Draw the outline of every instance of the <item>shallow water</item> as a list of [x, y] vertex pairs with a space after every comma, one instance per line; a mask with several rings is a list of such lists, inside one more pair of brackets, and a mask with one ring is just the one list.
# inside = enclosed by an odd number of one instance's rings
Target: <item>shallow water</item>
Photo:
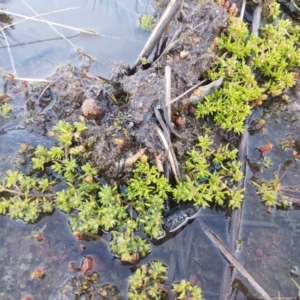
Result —
[[[92, 35], [60, 27], [55, 27], [68, 41], [63, 38], [47, 24], [30, 20], [19, 23], [5, 31], [18, 77], [42, 78], [54, 72], [57, 66], [75, 61], [81, 61], [76, 48], [80, 48], [87, 54], [93, 57], [95, 61], [90, 70], [102, 76], [109, 75], [111, 66], [123, 61], [127, 64], [132, 64], [137, 57], [149, 34], [139, 29], [137, 20], [142, 13], [152, 13], [152, 7], [147, 0], [75, 0], [69, 1], [65, 0], [43, 1], [31, 0], [26, 2], [32, 9], [40, 14], [61, 10], [67, 10], [42, 16], [45, 20], [82, 29], [89, 29], [95, 31], [99, 35]], [[7, 7], [7, 11], [27, 16], [33, 16], [37, 15], [22, 1], [18, 0], [0, 1], [0, 2]], [[7, 48], [6, 40], [2, 38], [0, 44], [0, 64], [7, 72], [14, 73]], [[13, 17], [13, 23], [25, 19]]]
[[[248, 162], [246, 184], [247, 191], [243, 209], [243, 217], [241, 235], [242, 248], [237, 254], [246, 269], [272, 297], [280, 291], [282, 297], [294, 297], [298, 292], [290, 278], [290, 271], [295, 265], [299, 265], [299, 210], [286, 211], [278, 210], [268, 213], [250, 182], [252, 175], [264, 180], [271, 180], [278, 171], [283, 175], [281, 185], [299, 187], [299, 162], [293, 159], [291, 149], [280, 150], [279, 139], [286, 139], [288, 134], [293, 133], [298, 140], [299, 121], [290, 121], [299, 107], [297, 95], [292, 93], [289, 106], [283, 105], [285, 111], [266, 117], [267, 123], [265, 132], [256, 132], [250, 135], [248, 145]], [[126, 278], [131, 274], [131, 266], [124, 265], [110, 253], [107, 243], [110, 238], [109, 234], [103, 236], [100, 241], [84, 242], [84, 246], [73, 237], [68, 225], [68, 216], [57, 211], [53, 215], [43, 217], [36, 224], [26, 225], [20, 221], [13, 221], [7, 217], [0, 217], [1, 234], [0, 261], [1, 267], [0, 298], [4, 300], [9, 299], [20, 299], [27, 295], [32, 295], [34, 299], [59, 299], [59, 289], [69, 278], [79, 274], [67, 268], [70, 262], [75, 262], [79, 265], [85, 256], [92, 255], [95, 261], [95, 270], [101, 275], [100, 284], [111, 283], [117, 286], [125, 299], [127, 284]], [[152, 12], [150, 1], [138, 0], [96, 0], [48, 1], [32, 0], [26, 2], [40, 13], [71, 7], [79, 6], [79, 8], [45, 16], [46, 20], [81, 28], [88, 28], [97, 32], [98, 36], [83, 34], [67, 29], [58, 29], [77, 47], [81, 48], [95, 59], [90, 68], [91, 73], [109, 77], [111, 67], [122, 61], [132, 65], [149, 35], [138, 28], [138, 18], [141, 13]], [[146, 263], [154, 259], [159, 259], [169, 266], [169, 278], [167, 285], [177, 280], [196, 278], [196, 282], [202, 287], [205, 299], [219, 299], [219, 291], [223, 269], [226, 262], [210, 242], [200, 228], [197, 219], [174, 237], [166, 240], [162, 245], [152, 245], [152, 253], [140, 263]], [[74, 47], [57, 35], [48, 25], [31, 21], [25, 21], [6, 31], [14, 61], [17, 76], [31, 78], [43, 78], [53, 73], [58, 65], [75, 61], [80, 65], [81, 59]], [[23, 95], [19, 93], [14, 99], [14, 106], [17, 111], [13, 118], [0, 119], [0, 139], [1, 173], [15, 166], [15, 156], [22, 142], [35, 146], [39, 144], [51, 145], [51, 140], [43, 139], [34, 134], [23, 131], [21, 116], [25, 109]], [[224, 212], [212, 210], [203, 210], [199, 217], [205, 224], [226, 242], [228, 221]], [[271, 152], [264, 155], [272, 160], [272, 166], [267, 169], [261, 167], [253, 168], [253, 164], [261, 160], [258, 148], [267, 142], [275, 144]], [[36, 15], [20, 0], [0, 1], [9, 11], [29, 16]], [[14, 72], [6, 46], [5, 39], [1, 38], [0, 51], [0, 66], [10, 73]], [[46, 268], [46, 275], [44, 279], [31, 279], [29, 274], [38, 268]], [[269, 105], [253, 114], [250, 119], [260, 118], [267, 112], [277, 110]], [[32, 231], [43, 229], [44, 239], [41, 243], [34, 239]], [[237, 299], [245, 299], [241, 292], [237, 292]], [[281, 169], [289, 164], [288, 171]], [[255, 294], [244, 281], [249, 291]]]

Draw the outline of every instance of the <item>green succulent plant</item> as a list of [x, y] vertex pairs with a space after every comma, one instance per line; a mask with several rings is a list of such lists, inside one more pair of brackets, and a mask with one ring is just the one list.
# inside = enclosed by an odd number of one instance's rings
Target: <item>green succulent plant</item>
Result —
[[208, 77], [213, 80], [224, 77], [223, 86], [212, 94], [206, 97], [206, 100], [198, 105], [196, 113], [197, 117], [203, 117], [211, 114], [216, 124], [216, 125], [223, 129], [240, 133], [244, 131], [244, 122], [251, 111], [251, 107], [260, 104], [270, 96], [276, 96], [281, 94], [284, 89], [292, 87], [296, 82], [299, 74], [295, 72], [300, 65], [299, 58], [300, 50], [297, 46], [299, 39], [300, 27], [293, 24], [288, 20], [280, 20], [273, 24], [268, 24], [261, 28], [261, 32], [260, 36], [255, 35], [251, 36], [246, 23], [235, 17], [229, 18], [229, 25], [221, 36], [215, 40], [218, 56], [215, 56], [215, 61], [212, 67], [208, 72]]
[[[139, 300], [143, 299], [147, 300], [152, 299], [163, 299], [167, 296], [168, 288], [164, 284], [167, 279], [166, 273], [168, 268], [159, 261], [152, 261], [148, 264], [143, 264], [136, 270], [134, 274], [129, 277], [129, 286], [127, 295], [129, 300]], [[203, 300], [201, 288], [193, 285], [189, 282], [185, 280], [181, 280], [181, 281], [172, 285], [173, 287], [170, 292], [172, 292], [172, 296], [174, 296], [174, 299], [195, 300]]]
[[6, 103], [2, 103], [4, 104], [0, 104], [0, 116], [7, 116], [12, 110], [11, 106], [10, 106]]
[[152, 30], [155, 25], [155, 21], [154, 17], [148, 14], [142, 14], [139, 19], [139, 24], [140, 28], [146, 31], [148, 31]]

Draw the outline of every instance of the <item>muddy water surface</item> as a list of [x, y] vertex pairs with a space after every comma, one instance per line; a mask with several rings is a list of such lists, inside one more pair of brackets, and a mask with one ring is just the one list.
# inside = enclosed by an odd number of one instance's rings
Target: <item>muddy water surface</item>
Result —
[[[248, 143], [248, 161], [246, 181], [247, 192], [243, 210], [243, 218], [241, 234], [241, 250], [237, 254], [244, 266], [271, 296], [276, 296], [279, 291], [281, 296], [292, 297], [298, 293], [290, 278], [291, 269], [300, 265], [299, 256], [299, 212], [295, 210], [286, 211], [273, 209], [268, 213], [251, 183], [253, 175], [261, 180], [273, 180], [275, 172], [280, 174], [282, 186], [299, 187], [299, 163], [293, 156], [292, 149], [280, 149], [280, 140], [289, 139], [288, 134], [294, 134], [294, 139], [298, 141], [299, 123], [297, 117], [299, 97], [292, 90], [290, 103], [284, 104], [277, 98], [276, 105], [268, 105], [254, 114], [250, 120], [262, 118], [266, 120], [265, 131], [252, 130]], [[109, 233], [99, 239], [82, 243], [74, 238], [68, 226], [68, 216], [57, 211], [53, 215], [41, 217], [36, 224], [25, 225], [22, 221], [13, 221], [7, 217], [0, 217], [0, 266], [0, 298], [4, 300], [9, 299], [20, 299], [27, 295], [32, 295], [33, 299], [75, 299], [69, 279], [80, 277], [78, 272], [70, 270], [69, 263], [73, 262], [80, 266], [86, 257], [94, 257], [94, 271], [100, 274], [100, 284], [113, 284], [120, 290], [122, 299], [126, 299], [127, 283], [125, 279], [132, 273], [132, 266], [124, 265], [110, 253], [107, 243], [110, 239]], [[30, 6], [40, 13], [71, 7], [79, 6], [79, 8], [45, 16], [46, 20], [81, 28], [88, 28], [97, 32], [99, 36], [94, 36], [67, 29], [58, 29], [77, 47], [81, 48], [95, 59], [90, 67], [91, 73], [109, 77], [111, 66], [122, 60], [128, 64], [132, 64], [143, 46], [148, 35], [138, 28], [138, 18], [141, 13], [153, 11], [148, 1], [136, 0], [113, 0], [55, 1], [26, 1]], [[182, 279], [188, 279], [202, 287], [205, 299], [219, 299], [219, 290], [225, 261], [203, 233], [196, 219], [192, 224], [186, 227], [175, 236], [169, 237], [160, 245], [152, 244], [152, 253], [140, 263], [146, 263], [154, 259], [159, 259], [169, 266], [167, 285]], [[43, 78], [53, 73], [58, 65], [74, 61], [78, 66], [82, 62], [79, 54], [71, 44], [64, 40], [45, 24], [26, 21], [6, 31], [14, 61], [16, 72], [19, 77]], [[21, 117], [26, 110], [23, 91], [19, 92], [9, 85], [9, 92], [13, 96], [14, 116], [6, 119], [0, 119], [0, 145], [1, 173], [21, 163], [15, 160], [20, 144], [25, 143], [35, 146], [39, 143], [50, 147], [53, 141], [41, 137], [32, 132], [24, 131], [25, 126]], [[225, 212], [207, 209], [201, 212], [199, 218], [223, 240], [227, 242], [227, 230], [228, 222]], [[29, 16], [35, 15], [21, 0], [1, 1], [9, 11]], [[6, 46], [5, 38], [1, 38], [0, 66], [10, 73], [14, 72]], [[274, 146], [271, 152], [263, 155], [271, 159], [272, 165], [269, 169], [261, 166], [261, 155], [257, 148], [270, 141]], [[242, 293], [255, 300], [255, 294], [242, 278], [242, 284], [238, 284], [238, 299], [245, 299]], [[38, 269], [45, 269], [44, 279], [31, 279], [31, 273]], [[42, 231], [43, 239], [38, 241], [32, 236], [35, 230]], [[46, 128], [39, 128], [45, 134]], [[14, 17], [13, 22], [20, 20]]]

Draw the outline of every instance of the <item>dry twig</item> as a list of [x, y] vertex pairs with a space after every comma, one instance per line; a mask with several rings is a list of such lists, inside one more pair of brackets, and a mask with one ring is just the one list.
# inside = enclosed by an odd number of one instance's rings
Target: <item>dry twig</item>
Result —
[[200, 222], [200, 225], [204, 232], [210, 240], [218, 249], [228, 262], [238, 270], [238, 271], [249, 283], [264, 300], [272, 300], [272, 299], [266, 292], [254, 279], [248, 272], [239, 262], [237, 259], [221, 240], [213, 233], [209, 230]]

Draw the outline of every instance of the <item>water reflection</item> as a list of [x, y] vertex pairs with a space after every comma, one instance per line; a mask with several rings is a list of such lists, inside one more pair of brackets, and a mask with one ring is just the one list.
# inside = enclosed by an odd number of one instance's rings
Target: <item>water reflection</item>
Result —
[[[56, 66], [81, 59], [75, 48], [80, 48], [95, 59], [90, 71], [103, 75], [109, 74], [111, 66], [118, 63], [122, 60], [127, 64], [132, 64], [142, 48], [149, 34], [139, 29], [138, 24], [139, 14], [152, 11], [150, 4], [144, 0], [134, 1], [126, 0], [104, 1], [88, 1], [82, 2], [81, 0], [69, 1], [65, 0], [48, 2], [27, 1], [28, 5], [41, 14], [47, 14], [42, 17], [49, 21], [79, 28], [86, 28], [96, 31], [99, 35], [80, 34], [76, 31], [65, 28], [55, 27], [59, 32], [69, 40], [65, 40], [46, 24], [31, 20], [27, 20], [5, 30], [8, 42], [11, 47], [11, 51], [14, 61], [16, 72], [19, 77], [27, 77], [42, 78], [54, 71]], [[13, 0], [7, 3], [7, 11], [26, 16], [32, 16], [36, 15], [29, 7], [25, 5], [25, 1]], [[10, 61], [5, 40], [3, 37], [0, 42], [0, 66], [12, 74], [13, 68]], [[19, 17], [8, 17], [4, 15], [3, 23], [20, 21]], [[60, 11], [71, 7], [79, 8]], [[61, 10], [55, 13], [50, 12]], [[71, 41], [74, 47], [70, 45]]]

